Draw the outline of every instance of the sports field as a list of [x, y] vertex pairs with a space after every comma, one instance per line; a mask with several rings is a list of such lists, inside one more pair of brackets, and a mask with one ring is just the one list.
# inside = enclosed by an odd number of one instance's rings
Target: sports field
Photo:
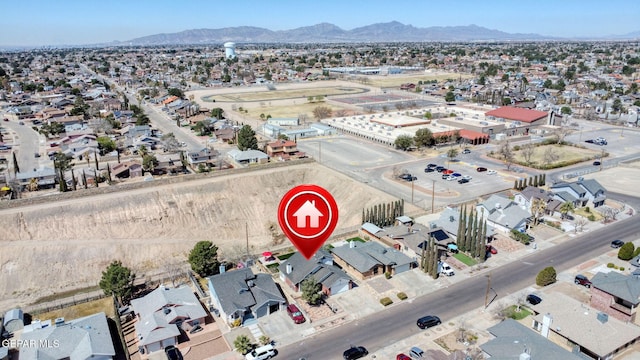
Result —
[[348, 87], [338, 86], [336, 87], [323, 87], [299, 89], [273, 90], [262, 89], [257, 91], [247, 92], [236, 92], [205, 96], [201, 99], [207, 102], [215, 101], [218, 102], [259, 102], [276, 100], [299, 99], [306, 99], [310, 96], [315, 97], [320, 96], [343, 95], [358, 94], [370, 91], [366, 88], [354, 87]]

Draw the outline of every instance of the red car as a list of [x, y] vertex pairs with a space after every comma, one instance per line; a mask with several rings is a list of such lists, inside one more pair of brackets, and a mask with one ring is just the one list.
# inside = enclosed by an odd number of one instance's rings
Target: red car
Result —
[[402, 353], [396, 356], [396, 360], [411, 360], [410, 357]]
[[442, 174], [447, 174], [445, 175], [453, 174], [454, 172], [454, 171], [450, 169], [447, 169], [443, 171]]
[[494, 247], [491, 245], [487, 245], [486, 248], [487, 251], [494, 255], [498, 253], [498, 250]]
[[304, 316], [297, 306], [293, 304], [291, 304], [287, 306], [287, 312], [288, 314], [296, 324], [300, 324], [305, 322], [306, 320]]

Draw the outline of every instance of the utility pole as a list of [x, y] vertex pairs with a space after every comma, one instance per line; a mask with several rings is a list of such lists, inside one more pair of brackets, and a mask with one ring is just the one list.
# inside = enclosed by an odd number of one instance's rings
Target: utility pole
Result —
[[489, 291], [491, 287], [491, 272], [487, 275], [488, 281], [485, 296], [485, 309], [488, 305], [488, 299]]
[[412, 177], [411, 184], [411, 202], [413, 205], [414, 201], [414, 181]]

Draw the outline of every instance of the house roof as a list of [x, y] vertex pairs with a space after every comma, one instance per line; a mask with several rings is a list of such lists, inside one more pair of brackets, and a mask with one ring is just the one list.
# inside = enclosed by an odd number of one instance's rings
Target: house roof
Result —
[[75, 360], [88, 359], [94, 357], [115, 357], [115, 351], [105, 313], [103, 312], [70, 321], [61, 325], [49, 326], [22, 333], [21, 340], [28, 342], [58, 344], [54, 346], [28, 346], [20, 347], [20, 359], [65, 359]]
[[540, 188], [532, 186], [527, 186], [527, 187], [523, 189], [520, 193], [524, 198], [530, 201], [535, 198], [546, 200], [547, 200], [550, 194], [550, 193]]
[[531, 123], [537, 120], [544, 118], [548, 115], [547, 112], [514, 107], [506, 106], [485, 113], [485, 116], [492, 116], [497, 118], [501, 118], [529, 123]]
[[608, 273], [598, 272], [592, 279], [592, 286], [605, 292], [629, 302], [637, 306], [640, 302], [640, 277], [624, 275], [613, 271]]
[[29, 171], [21, 172], [17, 173], [16, 178], [19, 180], [25, 180], [33, 178], [37, 178], [50, 177], [55, 176], [56, 174], [54, 169], [49, 167], [44, 167], [42, 168], [36, 169]]
[[489, 355], [492, 360], [516, 360], [520, 359], [520, 355], [526, 350], [531, 355], [533, 359], [552, 359], [575, 360], [583, 360], [582, 358], [568, 351], [545, 338], [531, 329], [512, 319], [507, 319], [487, 329], [495, 338], [481, 345], [482, 350]]
[[640, 337], [640, 327], [618, 320], [610, 315], [605, 323], [598, 320], [598, 311], [585, 305], [579, 301], [564, 294], [554, 292], [551, 296], [547, 296], [544, 301], [536, 306], [536, 312], [540, 313], [534, 317], [538, 322], [542, 323], [544, 314], [550, 314], [552, 320], [551, 329], [572, 342], [576, 343], [603, 358], [620, 348]]
[[294, 142], [289, 140], [285, 140], [281, 139], [267, 144], [267, 146], [272, 147], [294, 147], [298, 145]]
[[488, 213], [486, 219], [509, 228], [513, 228], [517, 226], [528, 219], [531, 215], [528, 211], [521, 208], [514, 202], [507, 198], [494, 194], [485, 201], [479, 204], [478, 207], [483, 207], [487, 209]]
[[565, 182], [555, 184], [549, 188], [555, 193], [558, 189], [569, 188], [572, 190], [581, 197], [586, 193], [586, 189], [581, 186], [576, 182], [569, 183]]
[[597, 180], [593, 179], [582, 179], [584, 180], [579, 180], [578, 179], [577, 184], [582, 187], [589, 193], [593, 196], [594, 196], [599, 193], [604, 193], [606, 190]]
[[[131, 305], [135, 313], [139, 314], [140, 320], [135, 324], [138, 335], [142, 337], [140, 340], [141, 345], [146, 345], [176, 336], [180, 336], [180, 332], [174, 322], [179, 319], [196, 319], [206, 317], [206, 312], [197, 298], [189, 287], [169, 288], [161, 286], [142, 298], [135, 299], [131, 301]], [[165, 308], [168, 309], [165, 313]]]
[[[284, 274], [294, 284], [299, 284], [309, 275], [316, 272], [325, 264], [331, 264], [333, 263], [331, 255], [327, 251], [320, 249], [308, 260], [303, 257], [299, 252], [294, 253], [293, 255], [281, 263], [278, 268], [281, 274]], [[287, 264], [291, 265], [291, 272], [287, 274]]]
[[411, 263], [413, 260], [401, 252], [391, 248], [387, 248], [376, 242], [371, 241], [364, 243], [353, 241], [351, 243], [332, 249], [333, 254], [339, 257], [358, 271], [362, 273], [368, 271], [377, 265], [394, 265], [399, 266]]
[[557, 191], [559, 192], [555, 192], [555, 194], [556, 196], [561, 198], [565, 202], [574, 202], [578, 199], [575, 196], [570, 193], [566, 191]]
[[259, 307], [269, 301], [273, 301], [282, 303], [286, 303], [286, 299], [282, 295], [271, 276], [263, 273], [254, 274], [250, 268], [245, 268], [222, 273], [208, 277], [209, 284], [213, 287], [213, 291], [217, 296], [223, 311], [227, 314], [231, 314], [237, 311], [243, 312], [254, 307]]
[[362, 229], [369, 233], [373, 235], [377, 234], [379, 232], [383, 231], [381, 228], [374, 224], [367, 222], [361, 226], [361, 230]]

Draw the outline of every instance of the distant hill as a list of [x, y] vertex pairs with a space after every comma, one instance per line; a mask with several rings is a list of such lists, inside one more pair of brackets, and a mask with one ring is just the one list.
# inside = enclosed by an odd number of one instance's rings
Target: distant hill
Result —
[[536, 34], [514, 34], [482, 27], [476, 25], [435, 27], [420, 28], [394, 21], [387, 23], [378, 23], [348, 30], [344, 30], [332, 24], [326, 23], [286, 30], [274, 31], [263, 28], [246, 26], [215, 29], [196, 29], [173, 33], [151, 35], [121, 42], [119, 44], [144, 45], [175, 45], [221, 43], [229, 41], [241, 43], [312, 43], [355, 42], [410, 42], [453, 41], [457, 42], [470, 41], [521, 41], [528, 40], [532, 41], [555, 40], [560, 39]]

